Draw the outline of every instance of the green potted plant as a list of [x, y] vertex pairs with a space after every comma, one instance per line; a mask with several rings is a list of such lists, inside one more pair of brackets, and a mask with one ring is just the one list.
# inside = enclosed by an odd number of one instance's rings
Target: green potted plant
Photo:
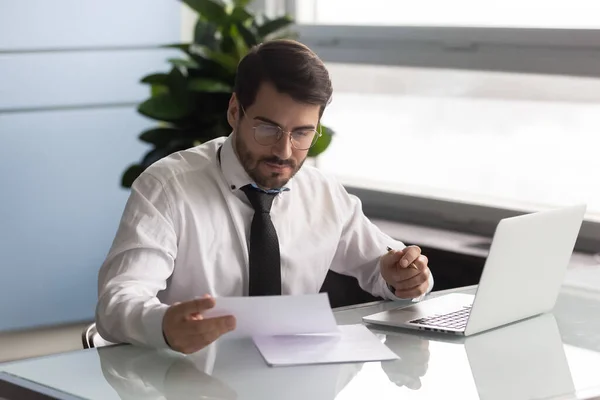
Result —
[[[165, 47], [180, 49], [185, 57], [168, 59], [172, 67], [169, 72], [149, 74], [140, 81], [150, 86], [150, 97], [139, 105], [137, 112], [158, 122], [158, 126], [140, 133], [139, 139], [154, 146], [144, 156], [140, 162], [129, 166], [122, 176], [122, 186], [129, 188], [137, 177], [154, 162], [172, 153], [192, 147], [221, 136], [227, 136], [231, 130], [226, 119], [227, 105], [233, 89], [237, 64], [251, 47], [266, 40], [285, 37], [293, 39], [294, 34], [286, 29], [294, 22], [287, 15], [272, 20], [263, 15], [254, 15], [247, 7], [250, 0], [234, 0], [232, 5], [227, 5], [220, 0], [181, 0], [198, 14], [192, 43], [169, 45]], [[328, 147], [333, 133], [331, 129], [320, 126], [323, 135], [309, 153], [310, 158], [318, 155]]]

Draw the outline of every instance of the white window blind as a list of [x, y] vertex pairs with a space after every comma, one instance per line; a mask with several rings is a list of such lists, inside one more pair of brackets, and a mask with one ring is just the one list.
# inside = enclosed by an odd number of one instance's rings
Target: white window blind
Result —
[[294, 9], [298, 22], [302, 24], [341, 25], [376, 25], [477, 27], [552, 28], [600, 29], [600, 3], [596, 0], [514, 0], [492, 1], [470, 0], [371, 0], [367, 2], [360, 0], [295, 0]]
[[562, 205], [583, 201], [589, 204], [588, 217], [600, 220], [600, 89], [600, 79], [561, 76], [413, 68], [328, 63], [334, 86], [334, 99], [324, 116], [324, 122], [337, 132], [331, 146], [318, 160], [320, 168], [339, 177], [344, 183], [359, 187], [478, 204], [523, 209]]

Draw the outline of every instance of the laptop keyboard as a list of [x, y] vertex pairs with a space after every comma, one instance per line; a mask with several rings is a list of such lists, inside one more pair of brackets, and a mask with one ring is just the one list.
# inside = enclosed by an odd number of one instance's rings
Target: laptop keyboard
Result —
[[433, 326], [443, 328], [460, 329], [464, 329], [466, 326], [471, 308], [471, 306], [465, 306], [459, 310], [449, 313], [416, 319], [409, 321], [412, 323]]

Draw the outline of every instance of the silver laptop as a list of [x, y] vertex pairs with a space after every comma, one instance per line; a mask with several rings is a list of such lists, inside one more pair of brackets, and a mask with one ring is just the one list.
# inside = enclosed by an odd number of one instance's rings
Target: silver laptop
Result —
[[482, 273], [476, 294], [450, 294], [426, 300], [413, 305], [390, 310], [363, 317], [363, 321], [369, 323], [447, 333], [467, 336], [539, 314], [550, 311], [554, 306], [582, 224], [586, 209], [585, 204], [524, 215], [501, 220], [496, 229], [488, 257]]

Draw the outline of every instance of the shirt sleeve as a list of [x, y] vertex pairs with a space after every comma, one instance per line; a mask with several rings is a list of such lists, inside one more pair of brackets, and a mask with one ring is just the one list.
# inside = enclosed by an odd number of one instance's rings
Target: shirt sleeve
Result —
[[[355, 277], [361, 288], [375, 296], [391, 300], [404, 301], [419, 301], [423, 296], [413, 299], [402, 299], [395, 296], [380, 273], [380, 257], [387, 252], [387, 246], [399, 250], [406, 247], [402, 242], [395, 240], [383, 232], [365, 216], [362, 210], [362, 204], [359, 198], [348, 193], [339, 183], [333, 193], [341, 220], [343, 228], [337, 249], [330, 268], [338, 273]], [[433, 278], [430, 274], [428, 293], [433, 289]]]
[[116, 236], [108, 255], [99, 272], [98, 287], [98, 301], [96, 309], [96, 321], [98, 332], [103, 338], [112, 342], [123, 342], [160, 348], [168, 347], [164, 339], [162, 329], [162, 320], [168, 306], [161, 303], [157, 297], [157, 293], [166, 288], [167, 280], [172, 274], [177, 250], [177, 237], [170, 208], [169, 200], [161, 182], [151, 174], [144, 172], [134, 183], [123, 213]]

